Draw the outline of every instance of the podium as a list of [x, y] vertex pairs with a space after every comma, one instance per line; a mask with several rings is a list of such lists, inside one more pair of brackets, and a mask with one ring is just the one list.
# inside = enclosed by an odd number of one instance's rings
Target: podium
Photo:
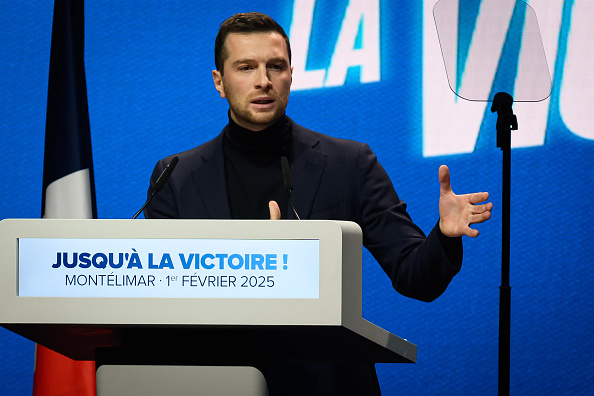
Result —
[[167, 366], [250, 367], [269, 360], [296, 359], [321, 361], [416, 363], [416, 346], [363, 319], [362, 308], [361, 230], [356, 223], [337, 221], [200, 220], [104, 220], [4, 219], [0, 223], [0, 324], [9, 330], [76, 360], [96, 360], [101, 367], [150, 365]]

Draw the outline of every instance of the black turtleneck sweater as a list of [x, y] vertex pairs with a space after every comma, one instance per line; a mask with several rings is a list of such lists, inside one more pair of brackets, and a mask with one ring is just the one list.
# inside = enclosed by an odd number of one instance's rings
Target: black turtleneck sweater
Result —
[[229, 117], [229, 126], [226, 131], [223, 147], [225, 168], [226, 183], [232, 218], [237, 219], [269, 219], [270, 215], [268, 206], [268, 202], [272, 200], [277, 202], [281, 210], [281, 217], [285, 219], [288, 206], [288, 194], [284, 187], [280, 157], [285, 156], [289, 159], [291, 134], [290, 125], [286, 116], [282, 116], [275, 124], [261, 131], [256, 132], [244, 128], [238, 125]]

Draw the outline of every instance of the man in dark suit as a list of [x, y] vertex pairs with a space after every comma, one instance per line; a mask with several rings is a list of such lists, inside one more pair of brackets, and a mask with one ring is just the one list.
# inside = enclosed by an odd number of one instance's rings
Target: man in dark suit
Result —
[[[283, 183], [280, 157], [288, 157], [294, 184], [294, 201], [296, 210], [303, 219], [322, 219], [354, 221], [362, 228], [364, 246], [372, 253], [401, 294], [424, 301], [432, 301], [444, 292], [452, 278], [460, 269], [462, 261], [462, 235], [476, 237], [479, 233], [469, 225], [489, 220], [492, 204], [479, 204], [489, 198], [487, 193], [456, 195], [451, 191], [448, 167], [442, 166], [439, 171], [441, 190], [439, 204], [439, 220], [427, 238], [406, 213], [406, 204], [399, 199], [388, 176], [369, 147], [362, 143], [329, 137], [298, 125], [285, 115], [292, 79], [291, 56], [289, 40], [282, 28], [268, 16], [259, 13], [235, 14], [222, 23], [215, 42], [215, 60], [216, 70], [212, 71], [215, 88], [229, 102], [229, 123], [216, 138], [196, 148], [177, 155], [179, 163], [164, 188], [154, 198], [145, 211], [146, 218], [196, 218], [211, 219], [250, 218], [271, 219], [294, 218]], [[294, 378], [287, 381], [309, 383], [304, 379], [314, 373], [313, 378], [303, 391], [309, 394], [338, 394], [345, 389], [360, 389], [360, 394], [379, 394], [373, 368], [365, 365], [317, 367], [305, 366], [290, 369]], [[168, 157], [158, 162], [151, 178], [150, 195], [157, 177], [172, 158]], [[289, 391], [273, 379], [271, 393]], [[331, 375], [320, 374], [331, 370]]]

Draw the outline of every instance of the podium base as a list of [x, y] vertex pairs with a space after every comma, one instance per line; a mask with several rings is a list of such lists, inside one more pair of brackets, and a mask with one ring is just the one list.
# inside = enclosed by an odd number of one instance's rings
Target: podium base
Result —
[[238, 395], [255, 396], [268, 396], [266, 381], [262, 373], [254, 367], [226, 366], [169, 366], [147, 365], [101, 365], [97, 371], [97, 396], [160, 396], [165, 395], [172, 396], [201, 395], [234, 396]]

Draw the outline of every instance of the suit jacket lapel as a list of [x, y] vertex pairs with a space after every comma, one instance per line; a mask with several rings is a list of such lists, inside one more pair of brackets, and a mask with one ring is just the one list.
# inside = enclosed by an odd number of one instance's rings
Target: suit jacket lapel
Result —
[[231, 219], [231, 213], [226, 184], [223, 149], [222, 148], [225, 128], [221, 134], [210, 142], [209, 146], [205, 147], [201, 157], [202, 162], [196, 168], [193, 172], [193, 178], [198, 187], [200, 198], [206, 211], [206, 218], [215, 219]]
[[[302, 219], [309, 219], [325, 166], [327, 158], [326, 154], [320, 151], [319, 144], [319, 138], [311, 131], [296, 124], [291, 119], [292, 125], [292, 142], [291, 153], [292, 157], [291, 170], [294, 185], [293, 194], [294, 202], [296, 210]], [[294, 218], [289, 208], [288, 218]]]

